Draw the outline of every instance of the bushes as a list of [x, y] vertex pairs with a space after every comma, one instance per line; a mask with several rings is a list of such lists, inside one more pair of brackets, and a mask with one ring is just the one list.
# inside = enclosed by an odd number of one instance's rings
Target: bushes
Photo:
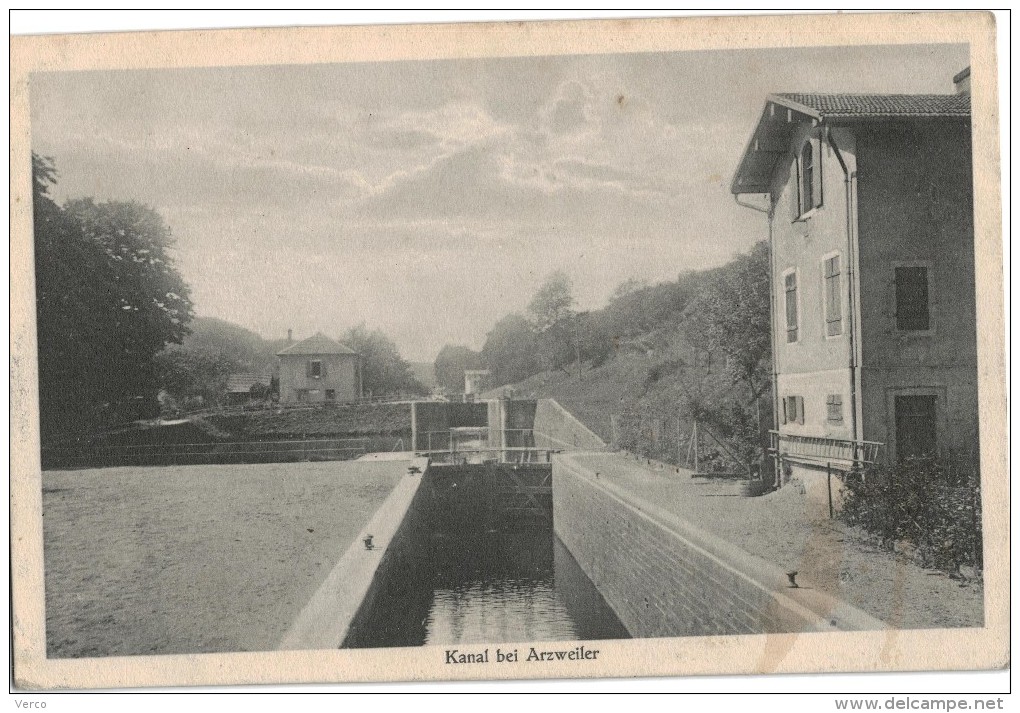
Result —
[[982, 543], [980, 501], [980, 482], [975, 460], [942, 456], [909, 459], [894, 466], [875, 467], [865, 473], [855, 472], [846, 476], [844, 503], [839, 517], [848, 524], [860, 526], [881, 540], [882, 545], [890, 549], [897, 543], [905, 541], [913, 545], [921, 565], [956, 572], [966, 564], [980, 570], [982, 563]]

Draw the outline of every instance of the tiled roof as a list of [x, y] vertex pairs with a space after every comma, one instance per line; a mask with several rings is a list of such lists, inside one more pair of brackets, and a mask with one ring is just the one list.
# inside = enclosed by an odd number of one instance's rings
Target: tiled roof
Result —
[[735, 194], [768, 193], [777, 162], [789, 150], [788, 146], [799, 123], [806, 121], [836, 123], [849, 122], [881, 122], [888, 119], [904, 121], [913, 119], [943, 121], [962, 125], [971, 115], [970, 96], [966, 94], [915, 94], [779, 93], [768, 95], [764, 109], [745, 149], [731, 184], [731, 192]]
[[250, 392], [252, 386], [258, 383], [266, 384], [267, 380], [255, 374], [247, 373], [240, 373], [228, 376], [226, 388], [226, 393], [246, 393]]
[[357, 353], [342, 344], [327, 337], [320, 332], [306, 339], [291, 345], [277, 352], [277, 356], [292, 355], [313, 355], [340, 354], [357, 355]]
[[926, 94], [920, 95], [898, 94], [826, 94], [780, 93], [770, 97], [787, 106], [798, 105], [823, 118], [912, 117], [966, 117], [970, 115], [970, 96], [966, 94]]

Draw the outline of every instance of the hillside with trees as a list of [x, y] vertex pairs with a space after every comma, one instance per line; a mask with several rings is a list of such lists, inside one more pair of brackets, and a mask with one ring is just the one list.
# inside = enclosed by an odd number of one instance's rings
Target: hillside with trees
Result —
[[221, 319], [198, 317], [191, 322], [191, 333], [183, 339], [181, 344], [170, 344], [154, 358], [160, 384], [166, 393], [163, 405], [168, 408], [183, 408], [205, 404], [214, 404], [223, 396], [230, 374], [251, 373], [262, 376], [268, 391], [272, 381], [278, 345], [249, 330]]
[[695, 421], [699, 427], [700, 467], [742, 472], [757, 467], [772, 423], [770, 340], [769, 331], [768, 245], [763, 242], [719, 268], [681, 274], [677, 280], [653, 285], [632, 280], [619, 285], [604, 309], [576, 312], [569, 279], [555, 272], [535, 294], [526, 314], [510, 314], [493, 326], [475, 364], [491, 370], [496, 387], [488, 395], [511, 393], [517, 397], [550, 397], [558, 400], [606, 440], [626, 449], [671, 462], [685, 462]]

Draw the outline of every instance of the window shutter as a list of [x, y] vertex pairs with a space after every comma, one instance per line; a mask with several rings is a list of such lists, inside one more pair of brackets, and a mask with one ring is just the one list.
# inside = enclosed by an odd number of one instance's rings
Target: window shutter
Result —
[[801, 149], [801, 157], [800, 180], [801, 190], [800, 213], [803, 214], [814, 208], [815, 199], [814, 194], [815, 172], [814, 168], [815, 162], [813, 141], [809, 139], [804, 144]]
[[324, 379], [327, 375], [327, 363], [324, 358], [320, 363], [320, 376]]
[[804, 405], [803, 397], [797, 396], [799, 397], [795, 397], [798, 403], [797, 414], [799, 424], [804, 424], [805, 420]]
[[842, 412], [842, 395], [829, 395], [827, 398], [827, 420], [831, 423], [842, 423], [843, 419]]
[[786, 322], [787, 342], [792, 343], [798, 341], [798, 331], [797, 278], [797, 272], [792, 272], [785, 275], [784, 280], [784, 295]]
[[838, 255], [827, 259], [824, 264], [825, 304], [826, 326], [826, 336], [835, 336], [842, 333], [841, 279], [840, 257]]
[[814, 166], [813, 171], [813, 193], [814, 207], [821, 207], [823, 202], [823, 184], [822, 177], [823, 157], [822, 144], [819, 139], [817, 142], [812, 141], [817, 145], [817, 150], [814, 151], [815, 157], [813, 162]]
[[312, 364], [311, 360], [310, 360], [306, 362], [306, 377], [311, 379], [312, 375]]
[[787, 407], [787, 397], [782, 398], [782, 424], [788, 424]]
[[794, 158], [795, 190], [791, 198], [791, 209], [792, 219], [796, 220], [802, 212], [801, 207], [803, 198], [802, 195], [802, 178], [801, 157], [800, 152], [797, 152]]

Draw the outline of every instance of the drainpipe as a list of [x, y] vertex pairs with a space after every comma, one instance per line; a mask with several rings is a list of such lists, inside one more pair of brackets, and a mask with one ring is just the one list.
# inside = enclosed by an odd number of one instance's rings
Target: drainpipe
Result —
[[[769, 251], [769, 278], [770, 316], [771, 376], [772, 416], [772, 430], [778, 432], [779, 428], [778, 418], [779, 412], [778, 387], [778, 355], [776, 349], [776, 341], [777, 299], [775, 281], [775, 270], [773, 236], [774, 207], [771, 193], [767, 193], [768, 208], [763, 208], [747, 203], [741, 202], [739, 193], [734, 195], [735, 202], [739, 205], [766, 214], [767, 218]], [[774, 461], [774, 483], [778, 487], [781, 482], [777, 442], [777, 452]]]
[[851, 418], [851, 435], [855, 443], [854, 450], [855, 462], [857, 454], [856, 443], [859, 439], [857, 406], [860, 376], [857, 356], [858, 340], [858, 325], [855, 308], [856, 302], [856, 268], [857, 260], [854, 230], [854, 185], [856, 181], [856, 170], [851, 172], [828, 127], [825, 127], [825, 135], [844, 174], [846, 213], [848, 298], [849, 344], [849, 365], [851, 376], [850, 410]]

